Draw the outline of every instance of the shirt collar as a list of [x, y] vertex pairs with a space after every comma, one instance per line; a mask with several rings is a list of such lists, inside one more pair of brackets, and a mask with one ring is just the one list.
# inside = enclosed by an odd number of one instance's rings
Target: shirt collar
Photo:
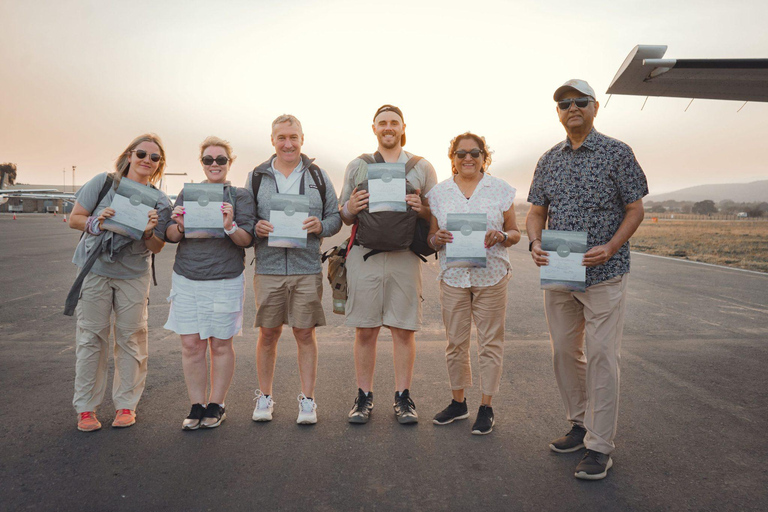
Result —
[[[300, 174], [304, 169], [304, 162], [302, 158], [289, 176], [294, 173]], [[281, 174], [275, 167], [276, 156], [272, 158], [270, 163], [271, 169], [274, 175]]]
[[[582, 144], [579, 149], [582, 147], [591, 151], [596, 150], [600, 142], [602, 135], [598, 132], [593, 127], [588, 135]], [[567, 137], [559, 146], [560, 151], [564, 151], [566, 149], [572, 149], [572, 144], [569, 138]]]

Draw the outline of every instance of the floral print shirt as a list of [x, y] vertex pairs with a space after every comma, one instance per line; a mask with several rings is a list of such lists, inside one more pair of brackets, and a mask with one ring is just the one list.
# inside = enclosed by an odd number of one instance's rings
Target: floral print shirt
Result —
[[[503, 231], [503, 214], [512, 207], [516, 190], [504, 181], [484, 173], [469, 200], [464, 196], [452, 177], [437, 184], [427, 195], [432, 215], [436, 218], [440, 228], [446, 228], [447, 213], [487, 213], [488, 229]], [[506, 247], [501, 244], [496, 244], [486, 251], [487, 263], [486, 268], [446, 268], [444, 246], [438, 252], [441, 269], [438, 279], [442, 279], [447, 285], [463, 288], [493, 286], [502, 280], [510, 270], [510, 265]]]
[[[573, 151], [569, 138], [558, 144], [546, 152], [538, 161], [529, 193], [528, 202], [548, 208], [548, 229], [572, 231], [586, 231], [588, 248], [608, 243], [624, 219], [626, 205], [641, 199], [649, 193], [646, 177], [629, 146], [622, 142], [604, 135], [593, 129], [579, 148]], [[629, 272], [630, 266], [629, 242], [626, 242], [609, 261], [602, 265], [586, 268], [586, 287]]]

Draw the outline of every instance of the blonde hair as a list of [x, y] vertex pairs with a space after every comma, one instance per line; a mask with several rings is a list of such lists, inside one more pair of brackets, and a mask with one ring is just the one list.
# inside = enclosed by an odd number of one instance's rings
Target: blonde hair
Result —
[[303, 131], [301, 123], [295, 116], [287, 114], [283, 114], [275, 119], [272, 123], [272, 130], [274, 131], [275, 127], [279, 124], [287, 122], [292, 125], [296, 125], [298, 128], [301, 135], [303, 136]]
[[201, 143], [200, 148], [200, 158], [202, 159], [203, 154], [206, 149], [210, 147], [222, 147], [225, 151], [230, 162], [234, 162], [237, 156], [233, 154], [233, 149], [230, 143], [225, 140], [215, 136], [209, 136]]
[[120, 179], [128, 174], [130, 163], [130, 156], [137, 146], [144, 142], [151, 142], [157, 145], [160, 151], [161, 158], [157, 168], [149, 178], [149, 182], [153, 185], [157, 184], [162, 178], [166, 164], [165, 152], [162, 141], [158, 135], [152, 133], [148, 133], [136, 137], [121, 154], [116, 160], [115, 169], [115, 173], [113, 177], [116, 184], [119, 184]]
[[453, 166], [453, 158], [457, 150], [457, 147], [461, 140], [470, 139], [476, 142], [483, 155], [483, 163], [482, 172], [486, 172], [492, 161], [492, 151], [486, 142], [485, 137], [477, 135], [468, 131], [453, 138], [450, 144], [448, 155], [452, 162], [451, 165], [453, 174], [457, 174], [458, 172]]

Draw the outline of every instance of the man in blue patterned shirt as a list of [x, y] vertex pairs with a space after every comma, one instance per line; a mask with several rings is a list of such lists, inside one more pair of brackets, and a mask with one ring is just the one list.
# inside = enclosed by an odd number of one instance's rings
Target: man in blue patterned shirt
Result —
[[574, 472], [577, 478], [595, 480], [604, 478], [613, 463], [610, 455], [613, 450], [618, 415], [620, 349], [623, 330], [627, 279], [630, 267], [629, 240], [643, 219], [642, 197], [648, 194], [647, 180], [629, 145], [595, 131], [593, 125], [599, 106], [593, 89], [584, 80], [570, 80], [554, 92], [558, 115], [568, 138], [546, 152], [537, 164], [528, 198], [531, 206], [526, 222], [531, 254], [537, 266], [548, 265], [548, 253], [541, 248], [541, 235], [546, 223], [548, 229], [587, 232], [588, 250], [582, 259], [586, 268], [586, 292], [544, 291], [545, 308], [553, 349], [553, 362], [556, 379], [572, 429], [563, 437], [552, 441], [549, 448], [558, 453], [574, 452], [586, 446], [586, 453]]

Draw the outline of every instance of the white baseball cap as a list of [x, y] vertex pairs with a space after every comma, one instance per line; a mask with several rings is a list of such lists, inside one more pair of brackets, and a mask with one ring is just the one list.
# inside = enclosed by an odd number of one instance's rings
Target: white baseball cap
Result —
[[578, 79], [572, 79], [567, 81], [555, 91], [553, 97], [554, 101], [559, 101], [562, 95], [570, 90], [574, 90], [591, 97], [596, 100], [596, 96], [593, 89], [586, 81]]

